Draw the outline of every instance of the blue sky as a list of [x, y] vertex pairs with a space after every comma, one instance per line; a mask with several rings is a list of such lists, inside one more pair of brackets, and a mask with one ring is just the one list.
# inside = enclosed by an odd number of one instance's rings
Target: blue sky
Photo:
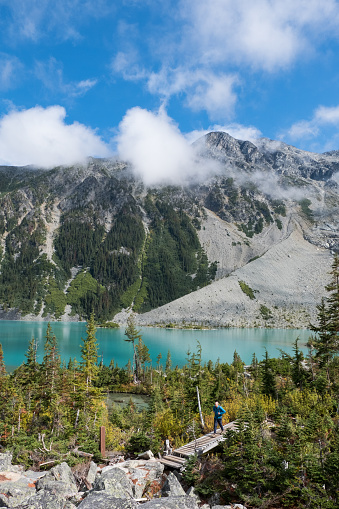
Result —
[[[261, 136], [281, 140], [306, 150], [321, 152], [339, 148], [339, 0], [169, 0], [162, 2], [155, 0], [39, 0], [0, 0], [0, 92], [0, 164], [36, 164], [49, 167], [55, 164], [67, 164], [89, 155], [108, 156], [117, 152], [127, 160], [129, 145], [152, 148], [156, 135], [161, 152], [169, 143], [171, 152], [208, 130], [222, 129], [241, 139], [254, 139]], [[132, 162], [144, 154], [141, 149], [131, 156]]]

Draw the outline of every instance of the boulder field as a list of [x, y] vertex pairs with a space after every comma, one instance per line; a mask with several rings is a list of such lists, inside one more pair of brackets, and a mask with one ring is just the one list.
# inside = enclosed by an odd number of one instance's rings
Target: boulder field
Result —
[[219, 504], [217, 493], [208, 502], [203, 504], [193, 488], [185, 491], [180, 482], [181, 475], [177, 473], [164, 473], [164, 465], [155, 459], [143, 460], [128, 460], [102, 467], [91, 462], [81, 480], [75, 477], [69, 465], [64, 462], [45, 472], [25, 471], [21, 465], [12, 465], [12, 454], [3, 452], [0, 456], [0, 507], [27, 509], [134, 509], [141, 507], [145, 509], [246, 509], [243, 505], [239, 504], [225, 506]]

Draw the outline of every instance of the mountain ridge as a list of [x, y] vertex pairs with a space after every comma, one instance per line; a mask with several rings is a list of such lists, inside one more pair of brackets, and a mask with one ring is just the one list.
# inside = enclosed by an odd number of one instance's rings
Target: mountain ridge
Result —
[[[324, 267], [317, 267], [317, 294], [320, 278], [326, 283], [332, 252], [339, 252], [338, 211], [339, 151], [322, 154], [305, 152], [280, 142], [263, 139], [254, 142], [237, 140], [226, 133], [212, 132], [194, 144], [201, 165], [206, 164], [206, 177], [183, 186], [145, 186], [139, 177], [135, 177], [130, 165], [122, 161], [90, 158], [86, 164], [50, 169], [0, 167], [0, 279], [0, 318], [13, 317], [68, 320], [86, 318], [91, 307], [97, 307], [99, 319], [124, 321], [124, 313], [116, 315], [125, 307], [140, 313], [139, 322], [146, 324], [147, 318], [162, 313], [161, 306], [169, 306], [179, 298], [194, 300], [199, 293], [207, 291], [213, 279], [227, 283], [227, 279], [238, 270], [251, 266], [258, 258], [265, 260], [265, 254], [292, 238], [303, 239], [309, 246], [310, 258], [319, 249], [328, 255], [321, 258]], [[300, 299], [295, 304], [300, 309], [290, 321], [282, 319], [281, 314], [273, 312], [275, 300], [262, 301], [255, 313], [245, 311], [240, 325], [307, 326]], [[310, 321], [316, 313], [314, 298], [305, 311]], [[268, 309], [275, 319], [270, 321], [260, 313], [260, 305]], [[215, 320], [212, 326], [238, 323], [236, 315], [227, 322]], [[178, 324], [187, 321], [186, 312], [180, 317], [175, 310]], [[27, 295], [23, 299], [22, 280], [28, 285]], [[292, 303], [297, 290], [292, 289], [287, 304]], [[200, 314], [191, 318], [194, 323], [203, 321]], [[268, 262], [262, 273], [270, 271]]]

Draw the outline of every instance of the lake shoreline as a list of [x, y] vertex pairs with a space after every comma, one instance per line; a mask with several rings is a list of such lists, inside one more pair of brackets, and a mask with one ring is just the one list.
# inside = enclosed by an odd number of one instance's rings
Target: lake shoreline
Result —
[[[285, 324], [282, 326], [274, 326], [258, 324], [256, 325], [222, 325], [200, 326], [192, 325], [192, 327], [185, 325], [166, 326], [166, 324], [161, 323], [139, 324], [136, 326], [146, 328], [152, 328], [166, 330], [176, 330], [205, 331], [235, 329], [255, 329], [270, 330], [274, 329], [289, 330], [295, 330], [296, 327], [290, 324]], [[35, 315], [28, 314], [30, 315], [21, 316], [20, 313], [16, 313], [14, 317], [8, 317], [13, 315], [11, 311], [7, 313], [10, 316], [2, 316], [3, 311], [0, 308], [0, 321], [24, 322], [41, 323], [65, 323], [63, 324], [72, 323], [87, 323], [86, 320], [73, 317], [68, 317], [73, 319], [57, 319], [51, 316], [42, 318]], [[103, 325], [98, 324], [95, 326], [99, 329], [115, 330], [120, 329], [125, 329], [127, 324], [121, 322], [117, 323], [118, 327], [106, 327]], [[309, 331], [309, 327], [304, 324], [296, 328]], [[138, 316], [142, 317], [142, 315], [135, 315]]]

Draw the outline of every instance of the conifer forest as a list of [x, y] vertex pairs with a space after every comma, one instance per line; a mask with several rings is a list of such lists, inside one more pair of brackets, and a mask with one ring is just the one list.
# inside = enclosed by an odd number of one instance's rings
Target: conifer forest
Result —
[[[149, 449], [155, 454], [163, 452], [165, 439], [169, 440], [172, 447], [178, 447], [213, 429], [212, 406], [217, 399], [226, 411], [224, 423], [236, 421], [236, 429], [227, 432], [225, 441], [210, 453], [200, 457], [193, 455], [187, 462], [183, 475], [186, 483], [195, 487], [202, 499], [218, 491], [223, 503], [241, 502], [248, 508], [338, 508], [339, 501], [339, 258], [335, 255], [325, 298], [319, 303], [317, 323], [312, 324], [312, 333], [308, 342], [308, 356], [303, 356], [296, 337], [292, 356], [281, 351], [279, 358], [270, 358], [267, 353], [259, 360], [254, 354], [251, 364], [247, 367], [235, 351], [231, 365], [221, 362], [202, 364], [201, 347], [198, 341], [195, 352], [187, 352], [187, 362], [182, 369], [172, 365], [170, 350], [166, 358], [151, 359], [147, 346], [131, 317], [125, 331], [126, 340], [133, 346], [131, 359], [126, 367], [117, 367], [113, 358], [108, 366], [99, 362], [95, 313], [91, 314], [87, 324], [87, 333], [81, 345], [81, 361], [69, 360], [68, 364], [60, 362], [57, 340], [49, 323], [45, 336], [44, 357], [40, 364], [36, 359], [36, 343], [34, 338], [27, 342], [26, 361], [13, 372], [8, 374], [0, 347], [0, 442], [2, 449], [12, 451], [15, 462], [36, 469], [43, 463], [65, 461], [72, 466], [87, 460], [77, 454], [79, 450], [93, 454], [96, 461], [100, 461], [99, 442], [99, 427], [106, 426], [106, 449], [132, 456]], [[108, 393], [113, 391], [149, 395], [149, 404], [146, 410], [137, 411], [132, 401], [124, 409], [114, 405], [109, 411], [105, 403]], [[205, 429], [201, 429], [195, 387], [199, 389]], [[98, 266], [93, 268], [99, 275], [103, 269], [98, 260]], [[160, 293], [153, 298], [162, 299]]]

